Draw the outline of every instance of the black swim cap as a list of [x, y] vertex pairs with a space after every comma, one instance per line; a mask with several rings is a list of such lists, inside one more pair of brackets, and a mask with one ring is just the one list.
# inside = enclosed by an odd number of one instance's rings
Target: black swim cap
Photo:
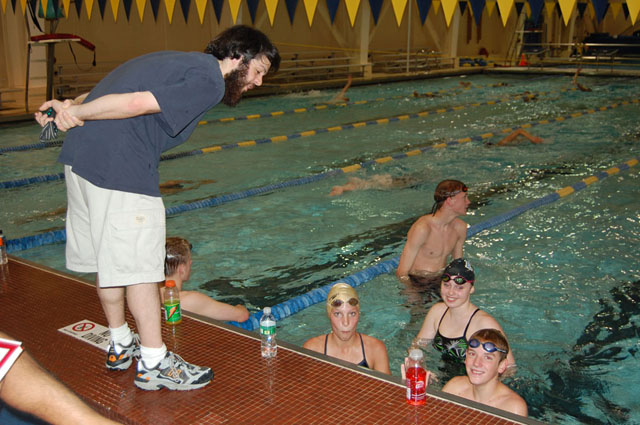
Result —
[[470, 262], [462, 258], [459, 258], [452, 261], [444, 270], [443, 274], [447, 274], [451, 276], [461, 276], [471, 282], [475, 281], [475, 274], [474, 269], [470, 263]]

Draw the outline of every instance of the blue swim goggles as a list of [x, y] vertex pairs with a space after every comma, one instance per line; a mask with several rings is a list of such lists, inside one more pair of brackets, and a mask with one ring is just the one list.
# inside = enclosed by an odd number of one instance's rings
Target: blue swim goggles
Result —
[[490, 342], [488, 342], [480, 343], [477, 339], [473, 338], [468, 342], [468, 346], [472, 348], [476, 348], [482, 345], [483, 349], [487, 352], [492, 353], [497, 351], [503, 353], [507, 354], [507, 351], [501, 348], [498, 348], [494, 343]]

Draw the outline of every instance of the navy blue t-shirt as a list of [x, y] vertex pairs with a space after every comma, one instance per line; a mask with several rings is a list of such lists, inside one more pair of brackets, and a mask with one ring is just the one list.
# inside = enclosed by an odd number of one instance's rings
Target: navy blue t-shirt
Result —
[[164, 51], [148, 54], [131, 60], [118, 67], [103, 79], [91, 92], [84, 102], [88, 102], [104, 95], [146, 91], [151, 91], [158, 103], [162, 112], [125, 119], [85, 121], [84, 126], [76, 127], [69, 131], [58, 159], [61, 163], [72, 166], [74, 172], [98, 187], [160, 197], [158, 166], [161, 153], [186, 141], [206, 112], [221, 101], [225, 90], [224, 81], [217, 59], [208, 53]]

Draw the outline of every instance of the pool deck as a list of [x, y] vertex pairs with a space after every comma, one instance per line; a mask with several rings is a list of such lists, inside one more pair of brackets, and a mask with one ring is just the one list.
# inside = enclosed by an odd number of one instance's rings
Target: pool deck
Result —
[[[104, 367], [106, 353], [94, 345], [64, 333], [60, 329], [81, 322], [106, 326], [106, 322], [93, 284], [64, 273], [11, 256], [8, 267], [0, 276], [0, 298], [3, 308], [3, 318], [0, 329], [20, 341], [36, 360], [96, 409], [112, 419], [127, 424], [313, 424], [360, 423], [409, 424], [540, 424], [536, 421], [517, 416], [430, 389], [426, 406], [409, 406], [404, 399], [404, 387], [399, 378], [364, 370], [344, 362], [336, 362], [327, 357], [280, 341], [276, 359], [264, 360], [260, 354], [260, 342], [256, 334], [218, 322], [187, 315], [175, 330], [163, 325], [163, 338], [167, 347], [195, 364], [211, 366], [215, 373], [213, 382], [203, 389], [183, 392], [163, 390], [147, 392], [134, 387], [134, 366], [123, 372], [111, 372]], [[134, 329], [133, 317], [127, 311], [127, 320]]]

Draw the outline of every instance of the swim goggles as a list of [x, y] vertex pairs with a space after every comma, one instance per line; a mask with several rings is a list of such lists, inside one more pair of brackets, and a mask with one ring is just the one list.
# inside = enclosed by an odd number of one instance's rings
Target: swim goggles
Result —
[[[336, 299], [332, 301], [330, 305], [335, 308], [338, 308], [342, 306], [344, 302], [342, 299]], [[346, 302], [352, 306], [356, 307], [359, 303], [359, 300], [355, 298], [351, 298]]]
[[469, 280], [459, 275], [455, 275], [443, 274], [441, 278], [442, 282], [448, 282], [451, 280], [455, 283], [459, 285], [463, 285], [468, 282], [472, 284], [475, 282], [473, 280]]
[[465, 185], [463, 185], [461, 189], [456, 190], [449, 192], [445, 192], [443, 195], [446, 197], [444, 198], [449, 198], [454, 196], [461, 192], [467, 193], [468, 191], [468, 187]]
[[481, 344], [483, 348], [487, 353], [492, 353], [497, 351], [501, 353], [507, 353], [507, 351], [501, 348], [498, 348], [494, 343], [490, 342], [488, 342], [480, 343], [477, 339], [473, 338], [468, 342], [468, 346], [472, 348], [478, 348]]

